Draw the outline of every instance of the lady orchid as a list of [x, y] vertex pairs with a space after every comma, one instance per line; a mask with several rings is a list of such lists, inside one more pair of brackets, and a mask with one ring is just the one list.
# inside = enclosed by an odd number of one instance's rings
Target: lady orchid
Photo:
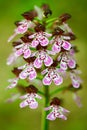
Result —
[[58, 60], [59, 62], [60, 60], [60, 68], [64, 70], [67, 70], [69, 66], [70, 69], [72, 69], [76, 67], [76, 62], [73, 56], [74, 55], [69, 53], [71, 52], [63, 52], [59, 55]]
[[36, 69], [35, 71], [33, 63], [34, 57], [31, 57], [31, 59], [27, 59], [28, 62], [30, 62], [22, 66], [18, 67], [19, 71], [21, 69], [23, 69], [19, 75], [20, 80], [21, 79], [24, 79], [29, 78], [29, 80], [32, 80], [36, 78], [37, 76]]
[[46, 75], [43, 79], [43, 84], [45, 85], [49, 85], [53, 82], [52, 81], [56, 84], [54, 85], [61, 85], [63, 83], [63, 79], [61, 75], [58, 73], [58, 69], [54, 67], [47, 69], [42, 72], [42, 74], [48, 73]]
[[[20, 104], [20, 107], [23, 108], [27, 106], [29, 106], [29, 108], [34, 109], [38, 108], [39, 99], [45, 98], [44, 99], [44, 103], [45, 109], [43, 113], [44, 117], [43, 121], [42, 122], [42, 129], [40, 130], [48, 130], [48, 120], [54, 120], [58, 118], [65, 120], [67, 119], [66, 114], [68, 114], [70, 110], [64, 109], [66, 108], [61, 107], [61, 101], [62, 100], [57, 97], [53, 97], [56, 93], [56, 95], [60, 92], [65, 92], [72, 91], [74, 94], [74, 99], [77, 105], [81, 107], [80, 99], [77, 94], [77, 92], [81, 86], [82, 82], [82, 81], [78, 75], [81, 73], [77, 70], [78, 66], [78, 65], [75, 58], [75, 53], [79, 51], [78, 50], [75, 45], [73, 45], [71, 41], [75, 40], [76, 38], [73, 32], [67, 23], [67, 20], [71, 18], [70, 14], [66, 13], [58, 17], [49, 19], [51, 14], [52, 16], [52, 12], [47, 4], [43, 4], [40, 8], [36, 6], [35, 6], [34, 10], [28, 11], [23, 13], [22, 15], [24, 19], [19, 22], [19, 21], [15, 22], [16, 27], [17, 27], [14, 31], [14, 33], [8, 40], [9, 43], [17, 34], [21, 34], [21, 37], [20, 37], [16, 40], [12, 42], [13, 47], [13, 51], [7, 60], [7, 65], [11, 65], [11, 63], [14, 67], [16, 65], [12, 71], [16, 76], [12, 79], [9, 80], [10, 84], [7, 88], [19, 88], [19, 86], [21, 86], [23, 91], [20, 90], [22, 89], [18, 89], [19, 91], [20, 99], [23, 100]], [[71, 80], [71, 85], [65, 86], [67, 87], [61, 87], [61, 86], [66, 78]], [[16, 63], [19, 63], [23, 65], [18, 66], [20, 65], [15, 64], [18, 59], [21, 61]], [[49, 91], [53, 85], [55, 90], [51, 92], [51, 90]], [[40, 90], [44, 87], [44, 91]], [[50, 104], [50, 102], [52, 96], [52, 100]], [[48, 110], [50, 111], [48, 115]], [[28, 84], [27, 87], [25, 84]], [[24, 85], [22, 86], [23, 83]], [[41, 96], [38, 95], [40, 94]]]
[[54, 39], [50, 42], [53, 44], [52, 49], [52, 51], [56, 52], [54, 53], [58, 53], [62, 50], [60, 49], [68, 50], [66, 51], [70, 50], [71, 46], [71, 44], [67, 41], [66, 41], [59, 37], [55, 38], [52, 38]]
[[[48, 38], [52, 36], [53, 35], [42, 31], [41, 32], [37, 32], [34, 34], [29, 36], [30, 39], [34, 39], [33, 40], [31, 44], [33, 48], [34, 46], [34, 48], [38, 46], [36, 45], [40, 45], [39, 44], [44, 47], [45, 45], [46, 47], [49, 43], [49, 42]], [[44, 29], [40, 27], [38, 26], [42, 26], [43, 25], [38, 25], [37, 27], [38, 31], [39, 29], [40, 28], [43, 30]], [[36, 29], [36, 31], [37, 31], [37, 30]]]
[[20, 99], [24, 99], [24, 101], [20, 103], [20, 107], [22, 108], [28, 106], [32, 109], [36, 109], [38, 106], [38, 101], [37, 103], [36, 99], [41, 99], [41, 95], [40, 97], [37, 93], [37, 89], [32, 85], [28, 86], [30, 87], [26, 87], [27, 94], [24, 95], [20, 97]]
[[20, 69], [19, 71], [18, 68], [15, 68], [11, 71], [17, 76], [15, 78], [11, 79], [10, 79], [7, 81], [11, 83], [10, 84], [7, 88], [12, 89], [10, 88], [14, 88], [17, 84], [19, 79], [19, 73], [23, 70]]
[[50, 51], [43, 49], [39, 50], [37, 50], [39, 51], [35, 53], [37, 57], [34, 62], [34, 67], [37, 68], [41, 68], [43, 61], [44, 63], [44, 65], [48, 67], [49, 66], [53, 63], [53, 58], [52, 60], [51, 56], [49, 56], [49, 53], [52, 53]]
[[52, 100], [52, 103], [51, 101], [50, 106], [45, 108], [46, 112], [47, 110], [51, 110], [51, 112], [47, 115], [47, 119], [51, 120], [55, 120], [56, 118], [60, 118], [64, 120], [65, 120], [68, 118], [64, 115], [67, 113], [69, 113], [69, 111], [64, 108], [60, 106], [60, 99], [59, 99], [56, 97], [55, 96]]

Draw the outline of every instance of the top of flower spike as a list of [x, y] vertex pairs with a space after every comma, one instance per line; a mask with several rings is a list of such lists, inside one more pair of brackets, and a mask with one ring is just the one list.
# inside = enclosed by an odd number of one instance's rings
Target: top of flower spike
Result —
[[30, 11], [25, 12], [21, 15], [27, 20], [31, 20], [31, 21], [37, 16], [37, 12], [34, 10], [32, 10]]
[[55, 97], [51, 100], [53, 101], [51, 102], [49, 107], [45, 108], [46, 112], [47, 110], [51, 110], [51, 112], [47, 115], [47, 119], [50, 120], [55, 120], [56, 118], [60, 118], [64, 120], [67, 120], [66, 114], [70, 112], [66, 109], [60, 106], [61, 100], [59, 98]]

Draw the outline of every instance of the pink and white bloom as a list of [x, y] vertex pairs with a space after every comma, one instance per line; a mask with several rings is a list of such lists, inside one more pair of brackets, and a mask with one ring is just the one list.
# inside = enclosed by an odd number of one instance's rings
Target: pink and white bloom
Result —
[[67, 117], [64, 115], [67, 113], [69, 113], [69, 111], [62, 107], [58, 105], [52, 105], [44, 109], [47, 111], [50, 110], [52, 111], [47, 115], [47, 119], [52, 121], [56, 119], [56, 118], [60, 118], [64, 120], [67, 120]]
[[17, 78], [10, 79], [7, 81], [11, 83], [10, 84], [7, 88], [12, 89], [10, 88], [14, 88], [17, 84], [19, 79], [19, 77], [15, 77]]
[[67, 41], [63, 39], [63, 36], [59, 37], [55, 38], [55, 36], [51, 41], [50, 43], [53, 44], [52, 49], [53, 52], [58, 53], [60, 52], [62, 48], [67, 51], [69, 51], [71, 47], [71, 44]]
[[17, 68], [19, 69], [23, 69], [23, 71], [19, 74], [19, 78], [22, 79], [30, 78], [28, 79], [31, 80], [32, 80], [36, 78], [37, 76], [37, 74], [33, 66], [33, 64], [26, 64], [23, 66]]
[[[44, 85], [50, 85], [52, 83], [52, 81], [55, 83], [55, 85], [61, 85], [63, 83], [63, 79], [62, 76], [60, 76], [59, 71], [57, 68], [50, 68], [42, 71], [42, 74], [46, 74], [45, 77], [43, 78], [43, 81], [42, 81]], [[47, 73], [47, 74], [46, 73]]]
[[33, 39], [32, 43], [31, 44], [32, 47], [36, 48], [39, 43], [41, 46], [47, 46], [49, 43], [49, 39], [47, 39], [53, 35], [45, 32], [37, 32], [35, 33], [34, 34], [29, 36], [29, 39]]
[[82, 104], [80, 96], [78, 96], [78, 95], [75, 91], [73, 94], [73, 98], [75, 102], [78, 107], [82, 107]]
[[11, 94], [11, 97], [5, 100], [7, 101], [4, 102], [11, 103], [17, 100], [17, 98], [18, 100], [21, 94], [19, 93], [15, 94]]
[[7, 65], [10, 65], [16, 61], [18, 57], [19, 56], [15, 55], [15, 51], [13, 49], [14, 52], [10, 54], [8, 58], [7, 59]]
[[31, 53], [31, 50], [29, 48], [29, 44], [28, 43], [24, 43], [22, 44], [21, 44], [15, 47], [16, 51], [15, 50], [15, 55], [18, 57], [22, 55], [23, 55], [23, 56], [25, 59], [30, 57]]
[[34, 62], [34, 67], [37, 68], [41, 68], [43, 61], [46, 67], [47, 65], [47, 67], [51, 65], [53, 62], [53, 60], [48, 54], [51, 52], [47, 50], [41, 50], [37, 52], [36, 55], [37, 57]]
[[9, 43], [17, 34], [23, 34], [29, 29], [27, 28], [31, 28], [33, 25], [34, 24], [30, 21], [26, 20], [21, 20], [23, 21], [19, 22], [19, 26], [14, 30], [14, 33], [8, 40]]
[[71, 77], [72, 84], [74, 88], [79, 88], [82, 82], [81, 78], [78, 76], [79, 72], [80, 71], [72, 71], [70, 74], [70, 79]]
[[76, 67], [76, 62], [73, 57], [70, 53], [71, 52], [66, 52], [61, 54], [60, 54], [58, 58], [58, 61], [60, 61], [60, 68], [64, 70], [67, 70], [68, 67], [72, 69]]
[[41, 99], [42, 97], [35, 93], [29, 93], [25, 95], [20, 97], [22, 99], [24, 99], [24, 101], [20, 103], [20, 107], [23, 108], [27, 106], [28, 106], [32, 109], [36, 109], [38, 107], [38, 103], [36, 99]]

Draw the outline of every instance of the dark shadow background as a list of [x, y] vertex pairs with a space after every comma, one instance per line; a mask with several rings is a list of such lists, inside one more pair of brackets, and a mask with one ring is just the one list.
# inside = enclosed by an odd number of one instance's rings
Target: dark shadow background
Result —
[[53, 11], [53, 16], [57, 16], [62, 14], [63, 13], [67, 12], [71, 14], [73, 19], [69, 20], [69, 25], [71, 26], [77, 37], [77, 40], [73, 43], [78, 46], [78, 48], [80, 51], [76, 56], [80, 67], [78, 68], [82, 70], [82, 74], [81, 77], [83, 80], [83, 89], [77, 93], [82, 97], [82, 99], [83, 107], [79, 109], [75, 104], [73, 100], [72, 101], [72, 97], [71, 93], [66, 93], [68, 94], [61, 95], [61, 97], [65, 98], [64, 106], [71, 111], [71, 112], [68, 117], [68, 121], [62, 121], [58, 119], [56, 121], [50, 122], [50, 130], [59, 130], [57, 129], [66, 130], [87, 130], [87, 0], [36, 0], [0, 0], [0, 129], [3, 130], [42, 130], [40, 129], [41, 119], [41, 110], [43, 106], [43, 105], [40, 101], [40, 107], [36, 110], [31, 110], [27, 108], [23, 109], [19, 109], [19, 101], [13, 102], [15, 103], [9, 104], [5, 103], [6, 98], [10, 97], [11, 93], [16, 91], [15, 89], [10, 91], [8, 91], [5, 89], [8, 84], [6, 79], [12, 78], [13, 75], [11, 73], [11, 67], [6, 66], [6, 59], [11, 52], [12, 46], [11, 48], [11, 43], [7, 44], [7, 40], [9, 36], [13, 33], [14, 25], [14, 21], [22, 19], [21, 15], [20, 14], [33, 8], [34, 4], [39, 6], [43, 3], [48, 3]]

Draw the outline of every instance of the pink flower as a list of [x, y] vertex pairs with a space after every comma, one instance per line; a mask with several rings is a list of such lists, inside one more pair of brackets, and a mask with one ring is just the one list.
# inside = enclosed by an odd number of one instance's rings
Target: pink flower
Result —
[[39, 43], [41, 46], [46, 46], [50, 43], [49, 42], [48, 38], [52, 36], [53, 35], [45, 32], [37, 32], [35, 33], [34, 34], [29, 36], [30, 39], [33, 39], [32, 44], [31, 42], [32, 47], [36, 48]]
[[[17, 54], [16, 56], [14, 52], [10, 54], [7, 60], [7, 65], [10, 65], [16, 61], [18, 57]], [[14, 51], [14, 50], [13, 49], [13, 51]]]
[[23, 108], [27, 106], [28, 106], [32, 109], [36, 109], [38, 107], [38, 103], [36, 99], [41, 99], [41, 98], [38, 94], [34, 93], [29, 93], [25, 95], [20, 97], [22, 99], [26, 99], [24, 101], [20, 103], [20, 107]]
[[19, 99], [20, 95], [20, 93], [16, 93], [18, 94], [11, 94], [11, 97], [7, 99], [6, 100], [7, 103], [11, 103], [18, 99]]
[[14, 33], [8, 40], [9, 43], [17, 34], [21, 34], [25, 33], [28, 29], [30, 26], [31, 28], [33, 23], [32, 22], [27, 20], [24, 20], [18, 23], [19, 24], [17, 28], [14, 30]]
[[33, 64], [26, 64], [23, 66], [19, 67], [19, 69], [25, 69], [19, 74], [19, 78], [22, 79], [26, 79], [28, 76], [29, 80], [32, 80], [36, 78], [37, 74], [33, 66]]
[[68, 51], [69, 49], [70, 51], [71, 45], [68, 41], [64, 40], [63, 39], [62, 35], [61, 37], [53, 38], [50, 43], [53, 44], [52, 49], [52, 51], [56, 52], [54, 53], [59, 53], [61, 51], [62, 47], [63, 49]]
[[82, 81], [78, 75], [79, 73], [79, 71], [77, 71], [73, 70], [70, 74], [70, 79], [71, 77], [72, 84], [74, 88], [79, 88], [82, 82]]
[[66, 52], [62, 53], [60, 56], [59, 54], [58, 61], [60, 61], [60, 68], [64, 70], [67, 70], [68, 67], [72, 69], [76, 67], [76, 62], [73, 57], [70, 53], [71, 52]]
[[73, 98], [75, 102], [78, 107], [82, 107], [81, 99], [79, 95], [78, 97], [78, 95], [75, 91], [73, 94]]
[[43, 84], [45, 85], [49, 85], [53, 82], [52, 81], [56, 84], [54, 85], [59, 85], [63, 83], [63, 79], [58, 72], [59, 72], [57, 68], [51, 68], [47, 69], [43, 71], [42, 70], [42, 74], [43, 74], [47, 73], [45, 77], [43, 79]]
[[12, 89], [10, 88], [14, 88], [17, 84], [19, 79], [17, 76], [16, 78], [10, 79], [7, 81], [11, 83], [10, 84], [7, 88]]
[[41, 50], [37, 53], [38, 55], [34, 62], [34, 67], [39, 68], [41, 68], [43, 62], [44, 62], [45, 66], [49, 66], [53, 63], [53, 59], [47, 54], [47, 52], [50, 53], [46, 50]]
[[67, 113], [69, 113], [69, 111], [62, 107], [58, 105], [52, 105], [44, 109], [47, 111], [47, 110], [51, 110], [51, 112], [47, 115], [47, 119], [50, 120], [55, 120], [56, 118], [60, 118], [64, 120], [67, 120], [67, 117], [64, 115]]
[[29, 48], [29, 44], [28, 43], [24, 43], [15, 47], [16, 48], [15, 55], [18, 57], [22, 55], [23, 55], [23, 56], [25, 59], [30, 57], [31, 53], [31, 50]]

